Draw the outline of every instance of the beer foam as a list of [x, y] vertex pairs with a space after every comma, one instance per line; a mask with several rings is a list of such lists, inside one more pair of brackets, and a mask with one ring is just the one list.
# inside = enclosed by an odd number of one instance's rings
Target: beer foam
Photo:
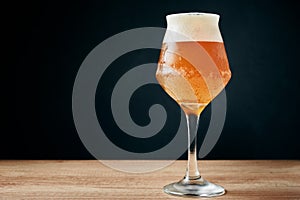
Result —
[[171, 14], [166, 16], [167, 22], [167, 30], [164, 38], [164, 42], [170, 42], [191, 41], [206, 41], [219, 42], [223, 42], [221, 34], [218, 25], [219, 19], [219, 15], [215, 14], [205, 13], [191, 12], [193, 13], [185, 13]]

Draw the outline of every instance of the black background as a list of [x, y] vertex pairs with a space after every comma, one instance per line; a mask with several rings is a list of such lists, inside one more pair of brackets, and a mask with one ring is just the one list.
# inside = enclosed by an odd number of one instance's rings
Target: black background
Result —
[[[72, 116], [72, 89], [76, 74], [82, 62], [91, 50], [108, 37], [126, 30], [139, 27], [166, 27], [165, 15], [170, 13], [196, 11], [217, 13], [221, 15], [220, 26], [233, 75], [232, 79], [226, 88], [228, 108], [224, 130], [217, 144], [207, 159], [300, 159], [299, 110], [300, 97], [299, 88], [299, 19], [297, 6], [287, 1], [221, 1], [217, 0], [181, 1], [167, 0], [165, 1], [100, 1], [62, 2], [46, 1], [19, 3], [15, 2], [11, 10], [4, 19], [8, 21], [10, 34], [15, 74], [15, 117], [10, 130], [2, 133], [0, 158], [5, 159], [93, 159], [81, 142], [75, 128]], [[162, 97], [176, 117], [180, 109], [159, 87], [143, 88], [154, 94], [146, 99]], [[135, 65], [135, 56], [144, 62], [157, 60], [158, 52], [135, 52], [122, 66]], [[142, 119], [136, 123], [147, 124], [147, 118], [143, 118], [138, 112], [143, 105], [138, 103], [144, 95], [142, 87], [131, 103], [132, 115]], [[152, 143], [135, 147], [133, 151], [143, 152], [158, 143], [162, 144], [168, 142], [173, 135], [169, 135]], [[203, 113], [198, 136], [202, 138], [209, 120], [210, 108]], [[174, 126], [168, 125], [168, 129], [177, 128], [178, 118], [172, 118]], [[113, 123], [104, 120], [102, 125], [110, 127]], [[128, 144], [125, 137], [119, 144]], [[181, 158], [187, 158], [184, 154]]]

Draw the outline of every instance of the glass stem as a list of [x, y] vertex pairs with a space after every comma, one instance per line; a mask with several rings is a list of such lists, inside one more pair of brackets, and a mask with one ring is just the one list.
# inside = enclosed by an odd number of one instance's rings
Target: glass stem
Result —
[[201, 177], [198, 169], [197, 158], [197, 133], [198, 127], [199, 115], [191, 114], [186, 114], [187, 123], [188, 131], [188, 160], [187, 164], [185, 180], [193, 180], [197, 179]]

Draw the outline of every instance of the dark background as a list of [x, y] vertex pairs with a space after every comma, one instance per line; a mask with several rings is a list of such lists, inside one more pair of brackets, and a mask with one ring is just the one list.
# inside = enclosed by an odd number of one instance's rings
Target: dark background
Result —
[[[286, 1], [225, 1], [213, 0], [185, 1], [175, 2], [174, 0], [158, 1], [103, 1], [60, 2], [48, 1], [19, 3], [15, 2], [10, 13], [4, 20], [8, 21], [12, 45], [13, 62], [15, 71], [15, 117], [9, 132], [2, 132], [0, 159], [93, 159], [80, 140], [75, 128], [72, 115], [72, 89], [76, 74], [82, 62], [91, 50], [107, 38], [122, 31], [139, 27], [166, 27], [165, 15], [170, 13], [196, 11], [217, 13], [221, 15], [220, 26], [225, 44], [233, 76], [231, 81], [226, 88], [228, 105], [227, 116], [223, 132], [217, 144], [206, 159], [300, 159], [299, 108], [300, 97], [299, 92], [299, 22], [299, 18], [297, 5]], [[144, 101], [150, 103], [152, 99], [163, 99], [175, 116], [179, 113], [179, 108], [159, 87], [142, 88], [135, 95], [131, 104], [142, 108], [144, 103], [138, 103], [147, 91], [153, 94]], [[158, 51], [137, 51], [123, 59], [122, 66], [133, 66], [140, 63], [158, 60]], [[164, 131], [165, 141], [161, 139], [146, 145], [134, 147], [130, 146], [130, 139], [120, 140], [114, 138], [119, 145], [126, 144], [130, 151], [145, 152], [152, 146], [165, 143], [173, 137], [168, 131]], [[210, 109], [208, 108], [203, 114], [199, 131], [199, 138], [203, 137], [209, 121]], [[138, 124], [147, 124], [147, 118], [140, 117], [139, 110], [132, 106], [132, 117], [139, 117]], [[115, 134], [112, 122], [104, 119], [101, 123], [110, 128], [111, 134]], [[167, 128], [177, 127], [178, 119], [173, 117]], [[111, 77], [118, 74], [118, 70], [112, 70]], [[102, 107], [101, 102], [97, 107], [97, 112], [101, 112]], [[109, 88], [109, 80], [103, 83]], [[185, 153], [181, 158], [186, 158]]]

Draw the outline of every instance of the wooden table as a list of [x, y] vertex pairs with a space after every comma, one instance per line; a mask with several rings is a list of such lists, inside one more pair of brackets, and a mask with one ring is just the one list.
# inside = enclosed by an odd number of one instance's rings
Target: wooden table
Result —
[[[12, 161], [6, 160], [0, 162], [0, 199], [131, 199], [185, 199], [185, 198], [168, 195], [162, 191], [162, 187], [167, 184], [178, 180], [182, 177], [185, 171], [185, 161], [177, 161], [167, 167], [154, 172], [142, 173], [127, 173], [114, 170], [105, 166], [98, 161], [94, 160], [84, 161], [45, 160], [31, 161]], [[206, 179], [219, 184], [225, 187], [227, 191], [226, 195], [214, 199], [300, 199], [300, 161], [294, 160], [269, 160], [235, 161], [227, 160], [225, 161], [199, 161], [200, 167], [202, 174]], [[148, 161], [149, 166], [162, 161]], [[130, 167], [132, 162], [128, 161], [124, 161]]]

